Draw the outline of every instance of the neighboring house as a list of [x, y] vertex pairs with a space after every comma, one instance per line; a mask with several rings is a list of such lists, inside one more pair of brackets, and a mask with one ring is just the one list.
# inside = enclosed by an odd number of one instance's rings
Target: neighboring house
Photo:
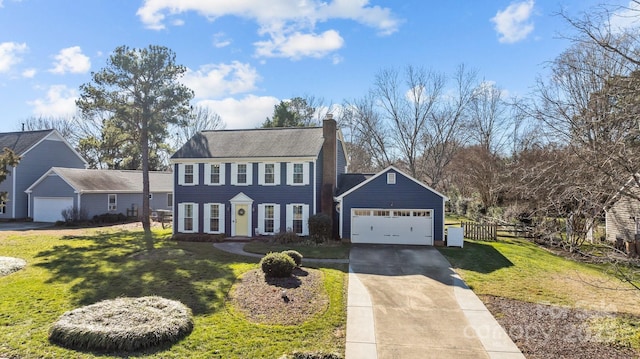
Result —
[[640, 189], [635, 185], [635, 181], [630, 180], [619, 192], [605, 209], [605, 222], [606, 239], [615, 243], [617, 238], [626, 241], [635, 240], [637, 235], [640, 235]]
[[87, 163], [82, 157], [60, 134], [57, 130], [43, 130], [39, 131], [28, 131], [5, 133], [0, 133], [0, 149], [9, 148], [21, 157], [18, 166], [9, 168], [10, 173], [4, 181], [0, 183], [0, 192], [7, 192], [7, 204], [0, 208], [0, 219], [22, 219], [30, 216], [28, 206], [28, 197], [25, 190], [53, 166], [76, 168], [85, 168]]
[[175, 175], [174, 188], [176, 211], [174, 218], [174, 235], [187, 234], [222, 234], [233, 237], [269, 235], [288, 230], [301, 235], [308, 235], [308, 218], [317, 213], [325, 213], [334, 218], [334, 225], [343, 239], [350, 239], [356, 243], [387, 243], [432, 245], [434, 240], [442, 240], [444, 223], [444, 196], [393, 167], [388, 168], [375, 175], [346, 174], [348, 164], [343, 137], [334, 120], [329, 116], [323, 122], [323, 127], [204, 131], [194, 136], [171, 157]]
[[[33, 183], [26, 191], [29, 197], [29, 213], [35, 221], [46, 222], [54, 222], [63, 219], [62, 211], [72, 208], [81, 215], [89, 219], [96, 215], [108, 213], [136, 214], [141, 216], [142, 202], [142, 171], [81, 169], [53, 167]], [[149, 172], [150, 190], [150, 209], [155, 210], [171, 210], [173, 205], [173, 174], [168, 172]]]
[[350, 238], [352, 243], [399, 244], [420, 245], [433, 245], [435, 240], [444, 240], [444, 204], [448, 198], [394, 167], [390, 166], [374, 175], [356, 174], [346, 174], [341, 176], [338, 187], [336, 199], [338, 212], [340, 238]]

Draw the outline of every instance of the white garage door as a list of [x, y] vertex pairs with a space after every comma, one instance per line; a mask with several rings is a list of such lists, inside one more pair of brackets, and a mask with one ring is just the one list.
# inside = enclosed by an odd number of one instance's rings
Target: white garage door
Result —
[[422, 245], [433, 245], [433, 210], [422, 209], [402, 210], [378, 209], [352, 209], [351, 224], [351, 239], [352, 243], [395, 244]]
[[59, 220], [63, 220], [62, 211], [71, 207], [73, 207], [73, 197], [34, 197], [33, 219], [37, 222], [55, 222]]

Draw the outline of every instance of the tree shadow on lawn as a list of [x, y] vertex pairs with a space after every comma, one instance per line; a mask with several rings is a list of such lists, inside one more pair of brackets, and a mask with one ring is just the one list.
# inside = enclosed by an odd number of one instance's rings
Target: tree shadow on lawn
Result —
[[91, 304], [102, 300], [120, 297], [137, 297], [155, 295], [179, 301], [190, 307], [195, 315], [214, 312], [222, 308], [224, 304], [224, 297], [236, 278], [229, 264], [238, 261], [239, 257], [225, 254], [214, 249], [210, 243], [177, 242], [155, 239], [155, 248], [152, 253], [145, 252], [145, 243], [143, 233], [123, 231], [83, 236], [63, 237], [62, 240], [74, 241], [79, 240], [92, 242], [88, 244], [74, 243], [59, 245], [36, 255], [43, 260], [36, 265], [47, 269], [53, 274], [47, 283], [73, 283], [70, 288], [74, 294], [73, 300], [79, 306]]
[[453, 267], [485, 274], [493, 272], [500, 269], [515, 266], [512, 262], [501, 253], [488, 243], [473, 242], [465, 241], [464, 248], [438, 248], [441, 252], [449, 261]]

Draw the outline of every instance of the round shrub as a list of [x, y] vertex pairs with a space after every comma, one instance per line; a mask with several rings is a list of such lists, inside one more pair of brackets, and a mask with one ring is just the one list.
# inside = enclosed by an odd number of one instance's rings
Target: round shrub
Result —
[[135, 298], [119, 298], [111, 300], [107, 300], [66, 312], [54, 323], [49, 332], [49, 340], [65, 347], [82, 350], [91, 350], [111, 352], [130, 352], [152, 347], [173, 343], [187, 335], [192, 331], [194, 325], [191, 310], [180, 302], [154, 296]]
[[303, 257], [302, 254], [297, 251], [293, 250], [285, 250], [287, 251], [283, 251], [282, 253], [287, 255], [293, 259], [295, 264], [295, 265], [299, 267], [301, 265]]
[[277, 277], [282, 278], [291, 276], [292, 273], [296, 266], [294, 260], [289, 256], [283, 253], [270, 253], [263, 257], [260, 263], [262, 270], [267, 277]]
[[18, 258], [8, 257], [0, 257], [0, 276], [4, 276], [23, 269], [26, 265], [26, 261], [22, 259]]

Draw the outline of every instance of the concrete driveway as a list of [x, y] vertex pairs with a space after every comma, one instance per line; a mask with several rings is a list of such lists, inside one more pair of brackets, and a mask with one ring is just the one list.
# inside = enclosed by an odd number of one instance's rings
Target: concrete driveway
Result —
[[370, 245], [352, 247], [350, 255], [350, 267], [347, 332], [347, 359], [378, 358], [525, 358], [473, 292], [465, 285], [451, 268], [447, 260], [433, 247]]

